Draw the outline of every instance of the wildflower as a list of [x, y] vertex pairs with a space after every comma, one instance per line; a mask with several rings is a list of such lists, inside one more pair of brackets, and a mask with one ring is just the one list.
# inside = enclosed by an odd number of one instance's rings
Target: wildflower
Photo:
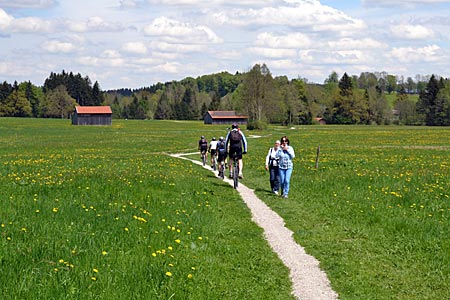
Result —
[[100, 272], [97, 270], [99, 269], [94, 268], [93, 267], [93, 272], [96, 273]]
[[127, 233], [129, 230], [126, 226], [124, 229]]
[[51, 210], [55, 213], [57, 213], [59, 209], [56, 207], [55, 207]]
[[165, 273], [165, 274], [170, 277], [172, 276], [172, 273], [168, 271]]
[[181, 244], [181, 240], [180, 239], [176, 239], [175, 242], [179, 244], [180, 242]]
[[152, 255], [154, 257], [158, 256], [157, 255], [157, 254], [153, 252]]
[[96, 281], [97, 280], [96, 277], [91, 277], [92, 282], [93, 281]]
[[188, 274], [187, 276], [190, 280], [191, 278], [192, 280], [193, 276], [192, 274]]
[[108, 252], [103, 250], [102, 252], [102, 256], [103, 254], [104, 256], [108, 254]]

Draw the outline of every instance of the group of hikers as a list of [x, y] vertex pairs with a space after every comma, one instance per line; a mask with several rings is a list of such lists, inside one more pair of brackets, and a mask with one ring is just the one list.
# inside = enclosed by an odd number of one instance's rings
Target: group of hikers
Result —
[[[214, 136], [209, 144], [203, 135], [198, 143], [198, 148], [202, 155], [211, 154], [211, 167], [215, 168], [215, 158], [219, 166], [226, 166], [227, 156], [228, 158], [228, 166], [230, 179], [233, 177], [232, 169], [231, 165], [234, 158], [238, 159], [239, 172], [238, 177], [243, 179], [243, 163], [242, 156], [247, 153], [247, 140], [244, 133], [240, 129], [238, 123], [233, 123], [225, 138], [220, 136], [218, 142]], [[290, 180], [293, 168], [293, 160], [295, 156], [294, 148], [289, 143], [287, 136], [283, 136], [280, 140], [275, 141], [274, 147], [270, 148], [265, 160], [265, 168], [270, 172], [270, 184], [272, 193], [276, 195], [280, 195], [284, 198], [288, 198], [290, 187]], [[223, 178], [224, 167], [219, 167], [219, 177]]]

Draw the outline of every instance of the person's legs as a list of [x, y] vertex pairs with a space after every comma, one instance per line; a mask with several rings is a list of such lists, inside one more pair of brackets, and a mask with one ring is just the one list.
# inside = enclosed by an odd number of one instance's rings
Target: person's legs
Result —
[[243, 160], [241, 159], [238, 160], [239, 168], [239, 177], [242, 178], [243, 170]]
[[280, 185], [281, 190], [284, 194], [285, 186], [285, 181], [286, 173], [286, 169], [279, 169]]
[[274, 191], [278, 192], [279, 191], [280, 181], [279, 168], [277, 167], [272, 168], [274, 169]]
[[284, 181], [285, 182], [283, 191], [284, 197], [285, 195], [286, 199], [289, 193], [290, 185], [290, 180], [292, 173], [293, 169], [291, 168], [286, 170], [285, 174]]

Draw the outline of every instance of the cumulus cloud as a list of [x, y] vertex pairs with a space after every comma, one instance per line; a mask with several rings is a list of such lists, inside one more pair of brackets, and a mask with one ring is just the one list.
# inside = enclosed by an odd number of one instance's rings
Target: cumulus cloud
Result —
[[15, 1], [9, 0], [0, 0], [0, 7], [9, 8], [30, 8], [34, 9], [47, 8], [56, 5], [56, 1], [54, 0], [13, 0]]
[[450, 1], [446, 0], [362, 0], [362, 4], [367, 7], [404, 7], [413, 8], [420, 5], [438, 4], [441, 3], [449, 3]]
[[53, 40], [52, 41], [48, 41], [43, 43], [41, 46], [42, 48], [51, 53], [68, 53], [73, 52], [76, 50], [76, 46], [73, 44], [68, 42], [64, 42]]
[[68, 20], [64, 22], [66, 26], [70, 31], [82, 33], [80, 32], [114, 32], [123, 31], [125, 28], [121, 23], [117, 22], [110, 22], [106, 21], [102, 18], [97, 16], [93, 16], [95, 17], [91, 17], [86, 21], [82, 21], [78, 22], [76, 21]]
[[427, 62], [437, 62], [445, 58], [442, 48], [437, 45], [430, 45], [420, 48], [407, 47], [393, 48], [390, 54], [392, 58], [401, 62], [402, 63], [407, 63], [412, 64], [410, 63]]
[[122, 45], [122, 49], [126, 52], [134, 54], [146, 54], [148, 50], [145, 44], [141, 42], [128, 42]]
[[34, 17], [27, 17], [25, 18], [16, 19], [11, 23], [11, 28], [13, 32], [29, 33], [43, 33], [48, 32], [50, 31], [52, 27], [52, 23], [49, 21]]
[[369, 38], [356, 39], [352, 38], [341, 38], [343, 39], [333, 40], [326, 42], [328, 48], [332, 50], [355, 50], [357, 49], [362, 50], [366, 49], [370, 50], [379, 49], [384, 49], [389, 46], [385, 43]]
[[390, 28], [392, 35], [397, 38], [403, 39], [418, 40], [429, 39], [434, 37], [434, 32], [433, 30], [421, 25], [400, 24], [398, 25], [392, 25]]
[[299, 0], [286, 1], [285, 6], [269, 7], [265, 7], [258, 9], [232, 9], [219, 12], [213, 14], [212, 19], [221, 24], [230, 24], [236, 26], [259, 26], [282, 25], [292, 27], [306, 27], [313, 31], [326, 31], [339, 32], [360, 31], [366, 27], [365, 23], [361, 20], [350, 17], [343, 12], [328, 6], [320, 4], [320, 1], [314, 0], [303, 1]]
[[14, 19], [13, 17], [8, 14], [2, 9], [0, 7], [0, 31], [6, 31], [10, 26]]
[[255, 44], [259, 46], [264, 46], [276, 48], [309, 48], [312, 44], [311, 39], [306, 35], [302, 33], [291, 33], [283, 35], [277, 35], [270, 33], [265, 32], [258, 35]]
[[155, 19], [152, 23], [146, 25], [143, 29], [144, 34], [148, 36], [157, 36], [176, 39], [181, 41], [182, 40], [189, 41], [193, 43], [220, 43], [224, 41], [216, 35], [213, 30], [205, 26], [199, 25], [194, 25], [189, 23], [185, 23], [175, 20], [164, 17], [160, 17]]

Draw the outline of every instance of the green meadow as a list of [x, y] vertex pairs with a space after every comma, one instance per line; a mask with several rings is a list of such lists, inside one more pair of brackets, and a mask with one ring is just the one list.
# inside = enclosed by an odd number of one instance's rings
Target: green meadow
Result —
[[[226, 134], [226, 126], [214, 126], [192, 121], [149, 121], [113, 120], [113, 125], [108, 127], [72, 126], [68, 120], [0, 118], [0, 294], [2, 299], [292, 299], [289, 273], [264, 240], [262, 230], [252, 222], [250, 213], [236, 191], [209, 171], [188, 161], [171, 157], [167, 153], [192, 153], [197, 151], [197, 141], [201, 135], [218, 137]], [[255, 190], [256, 194], [284, 219], [299, 244], [320, 261], [340, 299], [450, 299], [450, 128], [383, 126], [303, 126], [292, 128], [274, 126], [265, 131], [245, 131], [249, 144], [249, 152], [244, 158], [244, 184]], [[264, 160], [270, 146], [283, 135], [288, 135], [296, 155], [289, 199], [284, 200], [271, 194]], [[320, 149], [318, 169], [315, 165], [318, 145]]]

